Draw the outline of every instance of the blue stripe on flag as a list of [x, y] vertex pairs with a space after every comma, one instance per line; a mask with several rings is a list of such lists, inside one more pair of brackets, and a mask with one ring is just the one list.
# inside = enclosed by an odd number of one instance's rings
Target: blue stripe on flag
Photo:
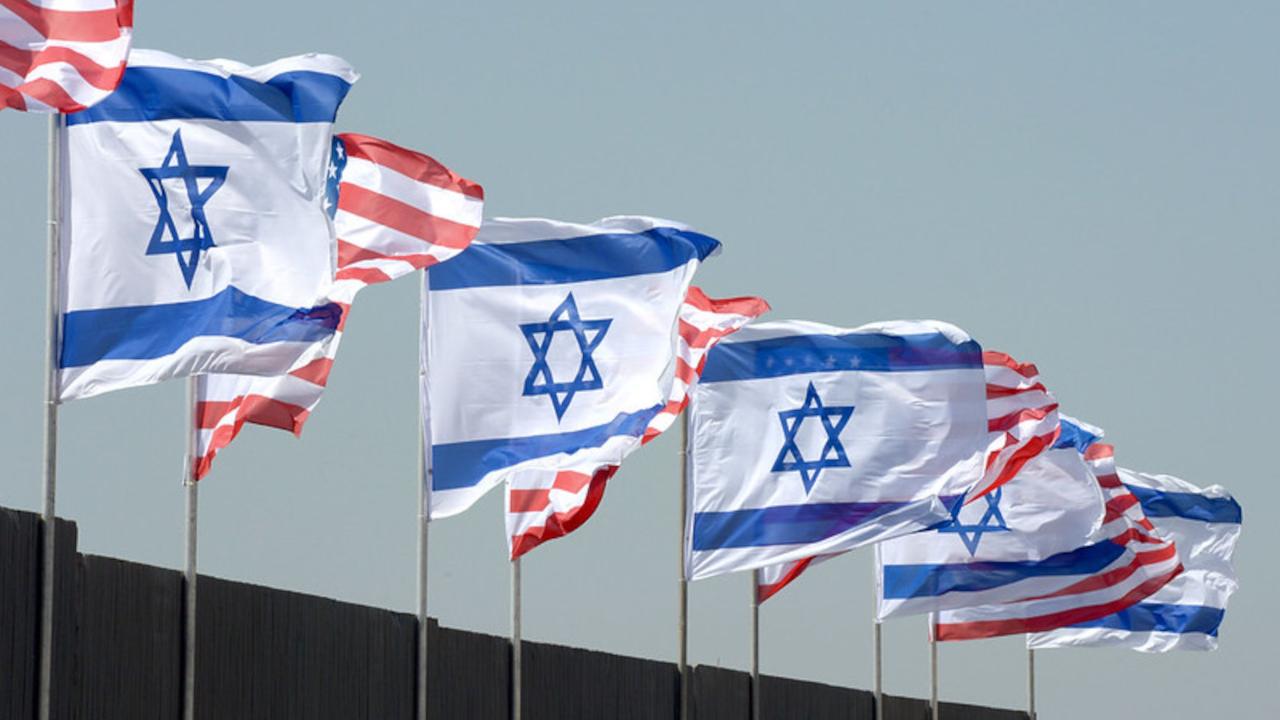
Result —
[[1070, 626], [1076, 628], [1101, 628], [1137, 632], [1201, 633], [1216, 637], [1225, 613], [1224, 609], [1206, 606], [1151, 603], [1140, 603], [1120, 612], [1093, 621]]
[[341, 317], [341, 307], [332, 303], [314, 308], [298, 308], [275, 304], [247, 294], [233, 287], [229, 287], [213, 296], [202, 300], [177, 303], [74, 311], [63, 314], [63, 334], [59, 368], [86, 366], [101, 360], [147, 360], [170, 355], [193, 338], [207, 336], [235, 338], [253, 344], [294, 341], [309, 342], [322, 339], [336, 331]]
[[961, 564], [916, 564], [884, 565], [883, 570], [883, 592], [885, 598], [902, 599], [939, 596], [951, 592], [977, 592], [1000, 587], [1030, 578], [1093, 574], [1106, 567], [1124, 553], [1124, 546], [1109, 541], [1105, 541], [1071, 551], [1057, 554], [1041, 561], [996, 561]]
[[452, 490], [472, 487], [478, 484], [488, 473], [515, 465], [528, 460], [600, 446], [611, 437], [620, 436], [638, 437], [643, 434], [650, 421], [661, 409], [662, 404], [638, 412], [620, 414], [608, 423], [576, 431], [535, 436], [472, 441], [434, 445], [432, 449], [432, 490]]
[[702, 383], [771, 378], [796, 374], [841, 371], [863, 371], [886, 372], [956, 369], [982, 369], [982, 348], [973, 340], [957, 344], [941, 333], [898, 335], [870, 333], [851, 333], [844, 335], [815, 335], [787, 336], [749, 342], [727, 342], [716, 345], [710, 352], [701, 379]]
[[610, 233], [563, 239], [548, 239], [524, 242], [496, 244], [473, 243], [466, 252], [446, 263], [433, 267], [428, 275], [431, 291], [479, 287], [558, 284], [667, 272], [694, 260], [705, 260], [721, 245], [718, 240], [696, 232], [666, 227], [657, 227], [640, 233]]
[[1240, 524], [1242, 520], [1242, 511], [1240, 505], [1231, 497], [1209, 497], [1195, 493], [1167, 492], [1134, 485], [1125, 485], [1140, 501], [1145, 514], [1149, 517], [1178, 517], [1213, 523], [1231, 523]]
[[872, 521], [879, 517], [910, 504], [912, 502], [856, 502], [852, 503], [819, 503], [738, 510], [695, 513], [693, 520], [692, 550], [703, 551], [727, 548], [798, 544], [821, 541]]
[[1093, 444], [1099, 440], [1099, 436], [1085, 430], [1081, 427], [1064, 419], [1060, 419], [1060, 427], [1061, 431], [1058, 439], [1054, 444], [1053, 449], [1075, 448], [1078, 452], [1083, 453]]
[[339, 76], [315, 71], [284, 72], [263, 83], [236, 75], [228, 77], [197, 71], [169, 68], [138, 66], [127, 69], [117, 90], [101, 102], [84, 111], [67, 115], [67, 125], [75, 125], [98, 122], [138, 122], [180, 119], [199, 119], [244, 122], [251, 121], [304, 123], [309, 122], [334, 122], [338, 107], [352, 86]]

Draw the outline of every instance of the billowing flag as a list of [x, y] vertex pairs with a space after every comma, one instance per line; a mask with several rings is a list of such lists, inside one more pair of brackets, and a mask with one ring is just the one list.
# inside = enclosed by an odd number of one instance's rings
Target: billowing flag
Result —
[[1120, 468], [1118, 477], [1137, 498], [1157, 531], [1175, 541], [1185, 571], [1148, 598], [1116, 614], [1048, 632], [1027, 635], [1028, 648], [1047, 648], [1089, 646], [1121, 646], [1145, 652], [1162, 652], [1174, 650], [1212, 650], [1217, 648], [1218, 630], [1224, 618], [1228, 600], [1238, 585], [1232, 558], [1241, 527], [1241, 507], [1223, 487], [1216, 485], [1203, 489], [1172, 476], [1144, 474]]
[[342, 59], [323, 55], [296, 56], [255, 68], [223, 60], [196, 62], [153, 51], [135, 50], [118, 90], [93, 108], [67, 116], [62, 250], [63, 324], [59, 361], [61, 397], [63, 401], [199, 373], [281, 374], [336, 331], [342, 311], [325, 297], [333, 278], [333, 229], [324, 207], [332, 125], [339, 105], [357, 76]]
[[751, 325], [714, 348], [692, 398], [690, 421], [691, 498], [686, 540], [686, 576], [695, 579], [841, 551], [925, 528], [947, 519], [950, 505], [982, 477], [987, 428], [982, 353], [977, 343], [956, 327], [932, 321], [883, 323], [850, 330], [812, 323], [792, 321]]
[[[983, 504], [981, 500], [986, 491], [1000, 492], [999, 488], [1015, 476], [1020, 469], [1052, 443], [1058, 432], [1058, 405], [1040, 381], [1038, 368], [1031, 363], [1021, 363], [1004, 353], [993, 351], [983, 351], [983, 361], [986, 384], [988, 436], [987, 459], [982, 481], [969, 490], [966, 497]], [[807, 558], [762, 569], [757, 577], [757, 592], [760, 602], [767, 600], [800, 575], [813, 563], [826, 558]], [[965, 515], [974, 513], [977, 509], [963, 508]], [[958, 505], [952, 509], [953, 515], [963, 509]], [[999, 495], [994, 501], [999, 504]]]
[[[597, 466], [589, 459], [584, 463], [555, 470], [533, 468], [511, 474], [507, 484], [506, 516], [511, 555], [514, 559], [544, 542], [567, 534], [581, 525], [591, 516], [603, 495], [605, 485], [620, 466], [613, 464]], [[687, 404], [689, 392], [703, 369], [708, 351], [720, 340], [768, 310], [768, 305], [760, 298], [711, 299], [696, 287], [691, 287], [681, 307], [676, 335], [675, 370], [669, 381], [670, 389], [666, 406], [651, 419], [642, 436], [641, 444], [649, 442], [670, 426]]]
[[931, 615], [931, 632], [938, 641], [965, 640], [1044, 631], [1090, 621], [1124, 610], [1152, 595], [1182, 571], [1174, 542], [1158, 535], [1144, 513], [1136, 496], [1125, 487], [1116, 473], [1112, 446], [1096, 442], [1089, 445], [1083, 454], [1104, 497], [1103, 523], [1099, 533], [1105, 540], [1081, 548], [1078, 553], [1097, 556], [1088, 568], [1073, 567], [1077, 572], [1069, 577], [1073, 582], [1058, 589], [1041, 591], [1020, 601], [947, 610]]
[[22, 111], [74, 113], [96, 104], [109, 95], [119, 84], [129, 55], [133, 22], [133, 0], [0, 0], [0, 110], [9, 107]]
[[459, 176], [429, 156], [369, 136], [343, 133], [334, 139], [326, 200], [336, 230], [338, 269], [328, 298], [342, 308], [342, 321], [336, 333], [294, 364], [288, 373], [277, 377], [214, 374], [200, 377], [198, 386], [196, 478], [204, 478], [216, 453], [232, 441], [246, 422], [278, 428], [299, 434], [307, 417], [321, 399], [350, 308], [358, 291], [367, 285], [385, 282], [448, 259], [463, 251], [477, 232], [482, 220], [483, 191], [480, 185]]
[[[879, 619], [978, 605], [1016, 601], [1063, 590], [1083, 577], [1115, 561], [1125, 548], [1100, 535], [1104, 511], [1103, 493], [1083, 455], [1084, 447], [1063, 441], [1024, 464], [1013, 480], [975, 502], [956, 505], [948, 522], [930, 531], [892, 540], [877, 546], [878, 612]], [[1065, 436], [1078, 437], [1074, 429], [1088, 427], [1064, 418], [1061, 425], [1071, 428]]]
[[[516, 489], [537, 489], [540, 478], [525, 488], [520, 480], [531, 471], [585, 473], [622, 462], [669, 405], [679, 365], [681, 316], [696, 267], [720, 247], [718, 241], [676, 223], [644, 217], [612, 217], [587, 225], [539, 219], [487, 219], [467, 253], [428, 272], [427, 330], [424, 336], [431, 473], [430, 509], [433, 519], [460, 513], [498, 482], [511, 481]], [[560, 484], [554, 489], [581, 493], [585, 480], [576, 487]], [[516, 508], [533, 507], [518, 499]]]

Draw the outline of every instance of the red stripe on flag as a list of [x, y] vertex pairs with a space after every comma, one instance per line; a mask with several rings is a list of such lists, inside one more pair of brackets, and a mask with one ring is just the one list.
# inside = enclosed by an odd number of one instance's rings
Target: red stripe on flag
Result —
[[207, 430], [216, 427], [219, 422], [241, 404], [243, 395], [230, 401], [198, 401], [196, 408], [196, 421], [198, 429]]
[[116, 8], [90, 11], [66, 11], [41, 8], [23, 0], [0, 0], [0, 4], [6, 8], [48, 39], [84, 42], [97, 42], [113, 40], [120, 36], [122, 27], [132, 27], [133, 0], [121, 0]]
[[17, 90], [29, 97], [65, 113], [74, 113], [85, 109], [86, 107], [71, 97], [61, 85], [47, 78], [38, 78], [18, 86]]
[[1116, 489], [1123, 488], [1123, 483], [1117, 474], [1104, 474], [1096, 476], [1096, 478], [1100, 486], [1107, 489]]
[[966, 640], [979, 639], [1026, 633], [1042, 632], [1090, 621], [1121, 611], [1136, 604], [1154, 593], [1183, 571], [1180, 565], [1170, 573], [1147, 581], [1112, 602], [1072, 609], [1052, 614], [1023, 618], [935, 625], [935, 637], [940, 641]]
[[753, 318], [763, 314], [772, 308], [763, 298], [752, 296], [718, 299], [709, 298], [698, 286], [691, 286], [686, 294], [685, 303], [700, 310], [724, 314], [735, 314]]
[[544, 525], [532, 528], [512, 538], [511, 559], [516, 559], [544, 542], [561, 537], [575, 530], [588, 520], [598, 507], [604, 493], [607, 482], [618, 470], [618, 466], [611, 465], [598, 470], [590, 480], [590, 486], [583, 504], [577, 508], [563, 513], [555, 513], [548, 517]]
[[333, 365], [333, 359], [326, 357], [322, 357], [314, 360], [302, 367], [289, 372], [289, 375], [322, 387], [327, 384], [327, 380]]
[[35, 67], [50, 63], [68, 63], [90, 85], [101, 90], [115, 90], [125, 70], [124, 64], [112, 67], [104, 67], [81, 53], [66, 47], [55, 46], [36, 51], [21, 49], [0, 41], [0, 67], [24, 77]]
[[365, 160], [391, 169], [416, 181], [436, 187], [457, 192], [478, 199], [484, 199], [483, 188], [478, 184], [459, 176], [431, 157], [393, 144], [381, 139], [356, 133], [345, 133], [338, 136], [344, 144], [349, 156]]
[[1027, 378], [1035, 378], [1039, 373], [1037, 367], [1031, 363], [1020, 363], [1006, 353], [988, 350], [983, 352], [983, 364], [997, 366], [1005, 367]]
[[1134, 553], [1134, 558], [1129, 564], [1084, 579], [1070, 586], [1049, 594], [1029, 598], [1025, 600], [1040, 600], [1057, 597], [1063, 597], [1101, 590], [1117, 585], [1128, 579], [1144, 567], [1160, 563], [1177, 557], [1176, 547], [1170, 542], [1160, 548]]
[[377, 268], [359, 267], [348, 267], [338, 270], [335, 276], [335, 280], [354, 280], [369, 285], [377, 284], [390, 281], [392, 279], [385, 272]]
[[398, 254], [394, 255], [382, 253], [347, 241], [338, 239], [338, 265], [340, 269], [365, 261], [377, 261], [392, 260], [408, 263], [420, 269], [436, 262], [437, 258], [429, 254]]
[[1047, 388], [1041, 383], [1037, 383], [1033, 385], [1024, 387], [1012, 387], [989, 384], [986, 385], [987, 398], [990, 399], [1009, 397], [1027, 393], [1038, 392], [1048, 393]]
[[478, 231], [477, 227], [461, 224], [430, 214], [417, 207], [353, 184], [344, 182], [340, 184], [338, 208], [431, 244], [457, 249], [466, 248]]
[[1085, 459], [1089, 461], [1097, 461], [1114, 457], [1114, 446], [1106, 443], [1094, 443], [1087, 448], [1084, 454]]
[[[1030, 439], [1011, 455], [1000, 472], [992, 483], [980, 492], [965, 500], [965, 505], [969, 504], [1007, 483], [1012, 480], [1024, 465], [1055, 442], [1060, 430], [1055, 428], [1053, 432]], [[994, 456], [987, 461], [989, 469]]]
[[814, 558], [810, 557], [797, 562], [785, 573], [783, 577], [773, 584], [758, 585], [756, 591], [758, 602], [763, 603], [785, 587], [794, 580], [808, 568]]
[[1104, 523], [1110, 522], [1119, 519], [1125, 515], [1125, 511], [1133, 507], [1139, 503], [1138, 499], [1130, 493], [1125, 493], [1107, 501], [1105, 505]]
[[1007, 431], [1026, 421], [1036, 421], [1043, 420], [1060, 407], [1055, 403], [1039, 408], [1025, 408], [1001, 417], [989, 419], [988, 432], [998, 432]]

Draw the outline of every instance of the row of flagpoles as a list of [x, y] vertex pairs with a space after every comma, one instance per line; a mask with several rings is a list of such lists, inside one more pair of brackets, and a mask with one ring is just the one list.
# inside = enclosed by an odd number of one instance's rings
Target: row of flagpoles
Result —
[[58, 406], [60, 402], [176, 378], [187, 378], [190, 426], [185, 468], [183, 713], [195, 717], [198, 484], [246, 422], [298, 432], [319, 401], [358, 290], [421, 270], [417, 716], [427, 715], [429, 522], [463, 512], [492, 487], [503, 488], [511, 566], [512, 715], [520, 719], [522, 686], [521, 557], [540, 544], [564, 536], [589, 520], [623, 459], [680, 420], [679, 662], [681, 718], [689, 717], [688, 581], [731, 572], [750, 573], [752, 714], [760, 717], [759, 606], [813, 565], [863, 545], [876, 547], [873, 686], [879, 711], [882, 697], [881, 621], [929, 612], [932, 711], [938, 715], [937, 642], [1026, 634], [1028, 711], [1035, 717], [1034, 648], [1118, 644], [1143, 650], [1212, 649], [1235, 579], [1230, 560], [1240, 523], [1240, 508], [1224, 490], [1118, 468], [1100, 429], [1061, 414], [1035, 366], [983, 348], [959, 328], [936, 321], [882, 322], [849, 329], [805, 321], [756, 322], [769, 306], [759, 297], [712, 299], [691, 283], [698, 266], [719, 251], [721, 242], [676, 222], [629, 215], [583, 224], [537, 219], [482, 219], [483, 189], [426, 155], [363, 134], [332, 134], [338, 108], [359, 76], [341, 57], [308, 54], [253, 68], [226, 60], [199, 62], [130, 47], [131, 0], [66, 0], [55, 10], [0, 0], [16, 20], [0, 26], [0, 43], [31, 48], [28, 67], [0, 76], [5, 107], [51, 111], [47, 326], [39, 707], [42, 720], [51, 711]]

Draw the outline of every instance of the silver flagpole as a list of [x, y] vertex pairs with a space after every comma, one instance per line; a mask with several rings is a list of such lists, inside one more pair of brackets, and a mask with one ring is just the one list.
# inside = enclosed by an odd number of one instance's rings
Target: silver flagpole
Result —
[[1036, 720], [1036, 698], [1035, 675], [1035, 654], [1034, 649], [1028, 648], [1027, 653], [1028, 687], [1028, 710], [1029, 720]]
[[521, 561], [519, 557], [511, 561], [511, 608], [512, 612], [511, 623], [512, 658], [512, 720], [521, 720], [522, 714], [522, 648], [521, 641], [522, 637], [521, 618]]
[[197, 419], [198, 388], [199, 378], [192, 375], [187, 382], [188, 433], [183, 482], [185, 491], [185, 543], [183, 669], [183, 720], [195, 720], [196, 655], [197, 633], [197, 597], [198, 485], [194, 471], [197, 449], [197, 434], [199, 430]]
[[930, 635], [929, 639], [930, 651], [931, 684], [930, 701], [931, 714], [932, 720], [939, 720], [940, 714], [938, 696], [938, 655], [937, 642], [932, 633], [932, 615], [930, 615]]
[[875, 556], [872, 561], [873, 579], [873, 691], [875, 703], [875, 720], [883, 720], [882, 648], [882, 624], [878, 616], [878, 602], [880, 593], [879, 550], [878, 544], [875, 549]]
[[50, 720], [52, 705], [53, 634], [55, 577], [57, 420], [58, 416], [58, 383], [57, 366], [60, 343], [60, 303], [61, 297], [60, 256], [61, 176], [61, 131], [63, 115], [55, 114], [50, 117], [48, 127], [48, 193], [46, 335], [44, 427], [43, 432], [43, 528], [41, 572], [40, 647], [38, 673], [38, 711], [40, 720]]
[[418, 597], [417, 680], [416, 714], [417, 720], [426, 720], [428, 713], [427, 707], [429, 630], [428, 605], [428, 545], [431, 481], [430, 408], [426, 384], [429, 310], [429, 291], [427, 285], [427, 271], [423, 270], [420, 289], [419, 426], [418, 489], [419, 494], [417, 591]]
[[687, 654], [688, 600], [687, 581], [685, 569], [685, 546], [687, 531], [688, 489], [688, 416], [690, 411], [688, 407], [681, 415], [680, 484], [680, 523], [679, 568], [678, 665], [680, 683], [680, 720], [689, 720], [690, 699]]
[[751, 660], [752, 720], [761, 720], [761, 690], [759, 666], [759, 649], [760, 645], [759, 634], [759, 618], [760, 604], [758, 591], [760, 571], [755, 569], [751, 576], [752, 585], [751, 589], [752, 595], [751, 607], [752, 613], [751, 628]]

